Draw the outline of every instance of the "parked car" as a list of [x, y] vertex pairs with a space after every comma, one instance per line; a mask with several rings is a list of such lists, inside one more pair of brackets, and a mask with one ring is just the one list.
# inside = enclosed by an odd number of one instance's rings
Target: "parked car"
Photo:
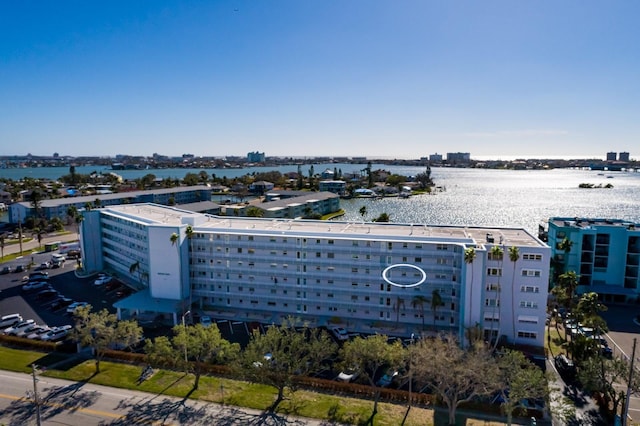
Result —
[[28, 291], [42, 290], [47, 287], [51, 287], [49, 283], [45, 281], [31, 281], [26, 284], [22, 286], [22, 290], [25, 291], [30, 292]]
[[39, 324], [33, 323], [27, 327], [23, 328], [16, 333], [15, 334], [16, 336], [21, 337], [25, 337], [31, 334], [36, 332], [41, 329], [45, 327], [45, 326]]
[[343, 371], [340, 372], [337, 377], [336, 380], [347, 382], [353, 381], [357, 378], [359, 374], [355, 368], [351, 369], [347, 369]]
[[25, 269], [24, 265], [18, 265], [14, 268], [13, 272], [16, 273], [20, 273], [25, 271]]
[[75, 312], [78, 308], [87, 306], [90, 305], [86, 302], [74, 302], [67, 306], [66, 312], [69, 313], [75, 313]]
[[397, 370], [390, 369], [378, 380], [376, 384], [381, 387], [387, 387], [391, 384], [395, 377], [397, 377], [399, 373]]
[[57, 341], [62, 339], [66, 337], [70, 333], [72, 328], [71, 325], [63, 325], [65, 326], [56, 327], [45, 333], [40, 336], [40, 340], [47, 341]]
[[27, 319], [29, 320], [24, 320], [10, 327], [4, 329], [3, 333], [9, 335], [15, 335], [21, 330], [31, 325], [36, 323], [33, 319]]
[[571, 360], [563, 354], [555, 356], [554, 361], [555, 365], [561, 375], [562, 376], [568, 379], [573, 379], [577, 373], [576, 368], [572, 360]]
[[330, 331], [337, 340], [341, 341], [345, 341], [349, 339], [349, 336], [347, 330], [341, 327], [333, 327], [329, 329]]
[[36, 299], [40, 301], [47, 301], [55, 298], [59, 296], [59, 292], [57, 290], [50, 288], [48, 288], [37, 293], [36, 295]]
[[31, 339], [40, 339], [41, 336], [47, 333], [51, 330], [51, 328], [47, 326], [39, 325], [40, 328], [37, 329], [30, 333], [30, 334], [26, 335], [26, 338]]
[[95, 280], [93, 284], [96, 286], [101, 286], [106, 284], [112, 281], [112, 277], [108, 275], [101, 275]]
[[201, 323], [204, 327], [208, 327], [212, 324], [212, 320], [210, 316], [205, 315], [200, 317], [200, 325]]
[[5, 315], [0, 318], [0, 329], [12, 326], [22, 321], [23, 321], [23, 319], [21, 315], [17, 313], [15, 313], [11, 314]]
[[5, 266], [0, 270], [0, 274], [8, 274], [12, 271], [10, 266]]
[[33, 280], [37, 279], [42, 280], [47, 280], [48, 278], [48, 272], [42, 271], [37, 271], [29, 274], [28, 280]]
[[65, 297], [60, 297], [51, 303], [49, 306], [50, 309], [55, 311], [56, 310], [64, 308], [72, 304], [73, 303], [73, 299]]

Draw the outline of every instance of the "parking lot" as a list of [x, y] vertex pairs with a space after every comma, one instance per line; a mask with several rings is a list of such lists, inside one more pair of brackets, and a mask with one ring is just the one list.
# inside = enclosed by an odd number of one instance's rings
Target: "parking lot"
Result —
[[[71, 259], [63, 263], [60, 267], [44, 270], [50, 276], [48, 281], [54, 292], [48, 292], [42, 293], [43, 289], [28, 291], [23, 290], [24, 283], [23, 278], [36, 270], [40, 264], [51, 260], [53, 253], [41, 253], [3, 263], [2, 267], [9, 266], [12, 272], [0, 275], [0, 316], [18, 312], [25, 319], [33, 319], [39, 324], [47, 325], [51, 327], [72, 324], [73, 320], [71, 315], [66, 313], [66, 306], [56, 306], [55, 300], [60, 296], [79, 302], [87, 302], [97, 309], [107, 308], [110, 312], [116, 312], [112, 305], [117, 299], [116, 291], [106, 292], [106, 286], [97, 287], [92, 285], [96, 277], [78, 279], [74, 272], [77, 263]], [[32, 261], [37, 266], [19, 273], [13, 272], [18, 265], [25, 266]]]

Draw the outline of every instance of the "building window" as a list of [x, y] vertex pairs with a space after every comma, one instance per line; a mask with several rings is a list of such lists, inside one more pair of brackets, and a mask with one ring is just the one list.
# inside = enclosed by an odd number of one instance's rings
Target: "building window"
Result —
[[539, 270], [533, 270], [523, 269], [522, 272], [522, 276], [529, 277], [540, 277], [541, 275], [541, 271]]
[[539, 287], [537, 286], [521, 286], [521, 292], [530, 293], [539, 293]]
[[521, 301], [520, 303], [520, 307], [523, 308], [537, 309], [538, 307], [538, 303], [533, 301]]
[[486, 289], [486, 291], [499, 291], [500, 287], [499, 284], [493, 283], [491, 284], [487, 284]]
[[487, 275], [490, 276], [502, 276], [502, 268], [487, 268]]
[[504, 254], [503, 252], [498, 253], [494, 253], [490, 251], [489, 250], [488, 256], [488, 260], [500, 261], [503, 260]]
[[488, 298], [486, 299], [485, 300], [485, 306], [488, 307], [499, 307], [499, 299], [496, 299]]
[[524, 253], [522, 257], [524, 261], [525, 260], [536, 261], [541, 261], [542, 259], [542, 255], [540, 254]]
[[537, 339], [537, 333], [533, 332], [523, 331], [518, 331], [518, 338]]

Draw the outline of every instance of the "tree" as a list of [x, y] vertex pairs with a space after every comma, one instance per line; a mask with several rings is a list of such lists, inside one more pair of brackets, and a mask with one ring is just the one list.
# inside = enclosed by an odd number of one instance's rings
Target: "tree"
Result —
[[133, 263], [132, 263], [129, 268], [129, 273], [133, 276], [136, 272], [138, 276], [138, 280], [142, 285], [142, 280], [141, 276], [142, 272], [140, 268], [140, 263], [141, 262], [137, 261]]
[[[491, 259], [499, 262], [497, 277], [498, 277], [497, 288], [496, 292], [497, 296], [495, 300], [493, 311], [494, 309], [494, 315], [497, 308], [498, 314], [498, 319], [500, 319], [500, 314], [501, 290], [500, 278], [502, 275], [502, 264], [504, 256], [504, 250], [499, 245], [493, 245], [490, 250]], [[499, 334], [500, 328], [498, 325], [498, 330], [494, 331], [493, 326], [495, 322], [495, 316], [494, 316], [491, 327], [491, 333], [490, 340], [492, 340], [494, 344], [494, 348], [497, 347], [499, 340]]]
[[76, 206], [75, 205], [71, 205], [67, 208], [66, 212], [68, 219], [67, 223], [70, 224], [74, 222], [76, 217], [78, 214], [78, 210]]
[[340, 350], [340, 357], [342, 360], [342, 366], [346, 369], [351, 369], [356, 373], [366, 378], [370, 386], [376, 390], [374, 401], [374, 406], [372, 415], [369, 420], [369, 424], [373, 424], [373, 419], [377, 412], [380, 390], [376, 385], [375, 381], [383, 367], [394, 370], [398, 370], [406, 359], [404, 349], [399, 341], [388, 343], [388, 338], [384, 335], [373, 335], [366, 339], [359, 336], [352, 340], [346, 342]]
[[471, 271], [471, 282], [469, 286], [470, 290], [470, 304], [469, 317], [472, 318], [472, 308], [474, 299], [473, 298], [473, 263], [476, 258], [477, 253], [476, 252], [475, 247], [467, 247], [464, 251], [464, 261], [469, 267]]
[[198, 184], [199, 182], [199, 175], [194, 173], [187, 173], [184, 177], [182, 181], [186, 186], [194, 186]]
[[4, 258], [4, 251], [6, 239], [6, 235], [4, 233], [0, 235], [0, 246], [1, 254], [0, 258]]
[[[567, 314], [572, 311], [573, 303], [578, 283], [578, 275], [573, 271], [568, 271], [559, 276], [555, 287], [551, 291], [558, 303], [564, 307]], [[567, 331], [565, 327], [565, 341], [567, 338]]]
[[78, 308], [75, 312], [76, 323], [73, 332], [74, 338], [79, 341], [82, 345], [93, 349], [95, 357], [95, 361], [96, 373], [100, 373], [100, 362], [108, 349], [114, 349], [120, 347], [129, 347], [141, 340], [142, 336], [142, 330], [135, 320], [119, 321], [115, 314], [110, 314], [105, 308], [99, 312], [91, 312], [91, 305]]
[[585, 390], [592, 392], [599, 392], [602, 396], [604, 400], [604, 404], [607, 409], [611, 408], [611, 412], [615, 416], [621, 403], [625, 399], [626, 381], [628, 378], [630, 368], [627, 362], [619, 358], [607, 359], [603, 357], [592, 357], [584, 362], [580, 367], [578, 377]]
[[443, 339], [437, 338], [432, 340], [426, 339], [421, 340], [411, 347], [410, 364], [413, 379], [421, 386], [427, 386], [442, 399], [448, 410], [448, 419], [450, 426], [455, 424], [456, 411], [460, 404], [467, 402], [479, 397], [490, 395], [501, 387], [498, 379], [499, 375], [497, 364], [490, 352], [481, 342], [464, 350], [458, 344], [454, 335], [450, 335]]
[[277, 397], [269, 409], [273, 413], [285, 397], [285, 389], [292, 393], [297, 390], [296, 376], [312, 374], [319, 371], [322, 367], [322, 362], [333, 355], [336, 351], [336, 346], [325, 330], [307, 328], [306, 323], [298, 330], [299, 320], [290, 317], [285, 319], [280, 326], [268, 328], [265, 334], [261, 334], [259, 330], [254, 330], [250, 340], [240, 360], [240, 370], [249, 380], [274, 387], [278, 392]]
[[47, 234], [45, 230], [43, 229], [38, 228], [34, 228], [32, 234], [37, 238], [39, 246], [40, 247], [42, 246], [42, 242], [43, 236]]
[[415, 177], [416, 182], [418, 182], [420, 189], [427, 189], [432, 183], [430, 176], [431, 172], [430, 168], [428, 167], [426, 172], [420, 173], [418, 173]]
[[433, 318], [433, 324], [434, 332], [436, 329], [437, 311], [439, 307], [444, 306], [444, 302], [442, 298], [438, 289], [434, 289], [432, 292], [431, 301], [431, 307]]
[[102, 206], [102, 202], [100, 198], [96, 198], [93, 203], [93, 206], [96, 208], [100, 208]]
[[177, 325], [173, 327], [173, 334], [171, 338], [164, 336], [159, 337], [152, 341], [146, 341], [145, 352], [151, 365], [177, 368], [186, 372], [192, 372], [195, 377], [193, 390], [198, 389], [200, 379], [205, 363], [216, 363], [231, 362], [237, 358], [240, 348], [237, 342], [233, 344], [223, 338], [216, 324], [206, 327], [201, 324], [191, 326]]
[[363, 205], [363, 206], [360, 207], [359, 212], [363, 219], [364, 220], [367, 213], [367, 207]]
[[[520, 258], [520, 254], [518, 246], [511, 246], [508, 251], [509, 259], [513, 263], [512, 280], [510, 289], [511, 297], [511, 311], [515, 313], [515, 280], [516, 266], [517, 262]], [[511, 315], [512, 325], [512, 336], [516, 337], [516, 320], [515, 315]]]
[[428, 299], [423, 295], [418, 295], [413, 297], [411, 304], [412, 304], [412, 308], [420, 310], [420, 314], [422, 322], [422, 330], [424, 331], [425, 327], [425, 323], [424, 306], [428, 301]]
[[502, 407], [507, 417], [507, 424], [511, 425], [513, 412], [519, 408], [525, 408], [520, 406], [522, 400], [530, 398], [536, 399], [543, 398], [547, 395], [547, 382], [542, 370], [528, 360], [522, 352], [507, 349], [498, 357], [499, 378], [502, 386], [500, 391], [503, 402]]
[[255, 206], [249, 206], [246, 211], [246, 215], [249, 217], [263, 217], [264, 215], [264, 210], [261, 209]]
[[384, 212], [377, 217], [379, 218], [374, 219], [373, 222], [389, 222], [390, 220], [390, 215]]
[[564, 252], [563, 267], [564, 272], [568, 272], [566, 270], [568, 262], [568, 256], [571, 251], [573, 243], [568, 237], [565, 237], [559, 244], [558, 242], [557, 248], [563, 251]]
[[[192, 226], [191, 225], [187, 225], [185, 229], [185, 234], [187, 239], [188, 239], [190, 255], [190, 257], [189, 255], [190, 260], [193, 255], [193, 251], [192, 242], [194, 234], [194, 230]], [[191, 310], [193, 297], [193, 289], [191, 284], [192, 280], [191, 278], [191, 274], [189, 271], [189, 304], [188, 309]]]
[[32, 190], [30, 195], [31, 205], [34, 210], [36, 218], [37, 217], [41, 217], [41, 204], [43, 196], [42, 193], [39, 188], [36, 188]]

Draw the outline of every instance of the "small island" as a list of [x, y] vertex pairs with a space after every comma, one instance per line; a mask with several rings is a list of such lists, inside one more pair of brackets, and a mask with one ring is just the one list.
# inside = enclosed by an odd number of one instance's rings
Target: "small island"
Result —
[[580, 183], [578, 187], [581, 188], [593, 189], [596, 188], [613, 188], [613, 185], [609, 183], [605, 185], [599, 184], [598, 185], [591, 183]]

